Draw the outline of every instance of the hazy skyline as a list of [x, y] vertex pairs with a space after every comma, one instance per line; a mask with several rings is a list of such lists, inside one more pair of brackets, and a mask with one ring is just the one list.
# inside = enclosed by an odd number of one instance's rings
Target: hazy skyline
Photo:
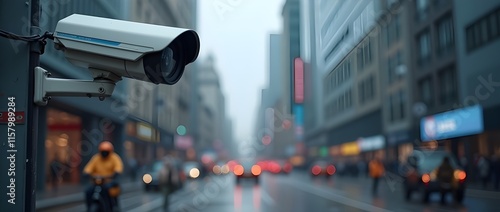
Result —
[[198, 0], [198, 31], [201, 43], [200, 56], [200, 62], [205, 61], [209, 54], [213, 53], [215, 60], [215, 67], [221, 79], [222, 90], [226, 98], [226, 104], [228, 114], [233, 121], [234, 138], [238, 140], [245, 139], [250, 139], [254, 137], [253, 133], [257, 109], [260, 103], [261, 89], [267, 85], [269, 66], [269, 34], [281, 33], [283, 26], [281, 12], [285, 0]]

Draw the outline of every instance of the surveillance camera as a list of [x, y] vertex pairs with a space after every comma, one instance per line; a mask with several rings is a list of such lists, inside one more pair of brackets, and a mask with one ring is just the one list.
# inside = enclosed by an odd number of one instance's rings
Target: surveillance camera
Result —
[[[117, 76], [130, 78], [160, 84], [174, 85], [182, 76], [186, 65], [195, 61], [198, 56], [200, 44], [198, 35], [195, 31], [187, 29], [118, 20], [77, 14], [73, 14], [59, 21], [54, 32], [54, 41], [56, 49], [62, 50], [66, 59], [75, 65], [100, 72], [110, 72]], [[105, 77], [103, 74], [94, 77]]]
[[192, 30], [118, 20], [74, 14], [59, 21], [54, 32], [54, 38], [55, 48], [63, 51], [65, 56], [72, 64], [89, 69], [94, 77], [92, 81], [85, 80], [50, 78], [50, 72], [40, 67], [35, 67], [34, 74], [34, 103], [41, 106], [47, 105], [49, 99], [53, 96], [85, 96], [90, 97], [97, 96], [101, 100], [112, 95], [117, 82], [124, 77], [160, 84], [174, 85], [182, 76], [186, 65], [195, 61], [198, 56], [200, 43], [197, 33]]

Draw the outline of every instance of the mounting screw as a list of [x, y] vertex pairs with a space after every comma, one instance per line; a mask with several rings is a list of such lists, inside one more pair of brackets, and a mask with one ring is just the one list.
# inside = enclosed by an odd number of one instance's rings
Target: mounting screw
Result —
[[99, 96], [99, 100], [102, 101], [106, 100], [105, 99], [105, 97], [103, 96]]
[[98, 89], [99, 93], [105, 93], [105, 89], [102, 87], [101, 87]]

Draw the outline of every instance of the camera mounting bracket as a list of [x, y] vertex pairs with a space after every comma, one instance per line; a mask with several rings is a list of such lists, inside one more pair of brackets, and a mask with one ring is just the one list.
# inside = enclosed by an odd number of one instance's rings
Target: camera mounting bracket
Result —
[[94, 80], [78, 80], [72, 79], [50, 78], [50, 73], [46, 70], [40, 67], [35, 67], [34, 78], [34, 103], [40, 106], [45, 106], [52, 96], [89, 97], [98, 97], [102, 101], [107, 97], [111, 96], [114, 90], [116, 83], [122, 79], [121, 77], [110, 72], [94, 69], [90, 69], [93, 75]]

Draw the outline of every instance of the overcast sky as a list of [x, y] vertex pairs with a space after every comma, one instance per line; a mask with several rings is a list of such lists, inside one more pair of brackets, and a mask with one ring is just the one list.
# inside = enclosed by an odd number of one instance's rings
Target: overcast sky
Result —
[[254, 137], [255, 118], [260, 98], [261, 89], [267, 84], [268, 77], [269, 33], [281, 33], [282, 25], [281, 12], [284, 0], [198, 0], [198, 31], [200, 38], [201, 46], [199, 59], [204, 61], [209, 53], [213, 53], [215, 58], [215, 64], [222, 81], [222, 88], [224, 93], [229, 114], [233, 121], [234, 137], [238, 140], [247, 140]]

